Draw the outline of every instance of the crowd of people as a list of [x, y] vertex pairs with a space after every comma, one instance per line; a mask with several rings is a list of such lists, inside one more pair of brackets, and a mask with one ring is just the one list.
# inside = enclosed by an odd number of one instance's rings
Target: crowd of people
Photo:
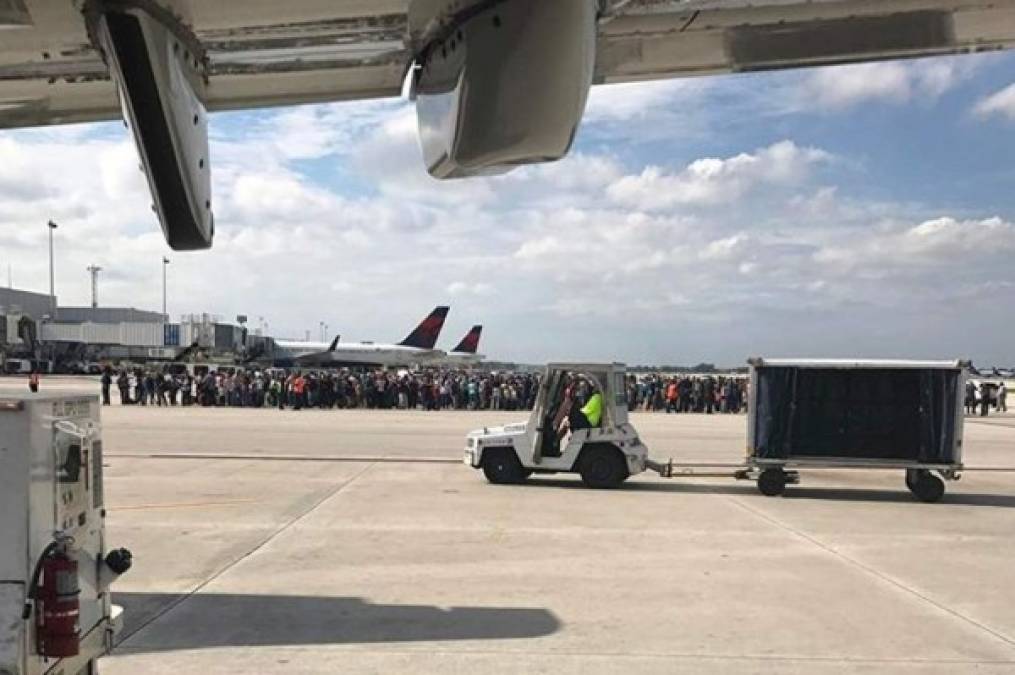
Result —
[[[112, 404], [115, 389], [120, 403], [126, 405], [279, 408], [340, 408], [451, 410], [529, 410], [535, 405], [540, 375], [534, 373], [441, 369], [414, 371], [366, 370], [294, 371], [234, 368], [199, 372], [136, 367], [119, 369], [107, 368], [101, 376], [102, 400], [105, 405]], [[721, 376], [667, 376], [654, 374], [628, 377], [626, 394], [630, 410], [713, 413], [738, 413], [746, 409], [746, 379]]]
[[1003, 380], [996, 382], [967, 380], [964, 403], [966, 415], [973, 415], [988, 416], [989, 410], [993, 409], [997, 412], [1007, 412], [1007, 384]]
[[118, 389], [120, 403], [129, 405], [279, 408], [341, 408], [455, 410], [527, 410], [533, 406], [538, 389], [538, 376], [527, 373], [482, 373], [462, 370], [432, 369], [417, 372], [376, 370], [298, 371], [235, 369], [196, 373], [136, 368], [116, 371], [108, 368], [101, 377], [103, 404], [110, 405], [112, 388]]
[[668, 413], [739, 413], [747, 410], [747, 379], [728, 376], [696, 375], [669, 375], [652, 374], [638, 377], [629, 375], [627, 397], [630, 410], [661, 411]]
[[[339, 408], [451, 410], [532, 410], [538, 394], [540, 375], [532, 372], [491, 372], [433, 368], [415, 372], [375, 370], [292, 371], [233, 368], [195, 373], [136, 367], [116, 370], [108, 366], [101, 376], [103, 405], [112, 404], [111, 390], [117, 389], [121, 405], [283, 408]], [[728, 375], [633, 374], [627, 376], [626, 397], [629, 410], [674, 413], [745, 413], [748, 407], [748, 378]], [[987, 415], [989, 410], [1007, 412], [1007, 388], [1005, 382], [970, 382], [966, 384], [964, 407], [967, 415]], [[28, 381], [32, 392], [39, 390], [39, 376], [33, 372]], [[586, 398], [580, 390], [575, 394], [583, 406]]]

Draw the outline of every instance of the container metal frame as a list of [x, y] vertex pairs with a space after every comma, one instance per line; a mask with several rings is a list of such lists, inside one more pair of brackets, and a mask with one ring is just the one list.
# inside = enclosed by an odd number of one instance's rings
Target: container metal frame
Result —
[[[748, 421], [746, 470], [737, 477], [758, 479], [760, 489], [767, 495], [781, 494], [787, 483], [799, 482], [798, 469], [830, 469], [902, 470], [906, 472], [906, 485], [924, 501], [937, 501], [943, 493], [943, 483], [938, 492], [924, 496], [911, 483], [918, 479], [935, 480], [931, 474], [935, 473], [945, 480], [952, 481], [959, 479], [964, 469], [962, 459], [964, 420], [964, 392], [969, 373], [969, 362], [961, 360], [944, 361], [833, 359], [775, 359], [753, 358], [748, 360], [750, 375], [748, 395]], [[869, 459], [846, 457], [820, 457], [760, 458], [756, 456], [758, 396], [758, 370], [767, 367], [806, 368], [843, 370], [912, 369], [957, 370], [959, 375], [954, 406], [954, 432], [952, 455], [957, 461], [950, 463], [932, 463], [891, 459]], [[774, 482], [769, 490], [761, 484], [765, 476]], [[772, 472], [782, 475], [781, 487]]]

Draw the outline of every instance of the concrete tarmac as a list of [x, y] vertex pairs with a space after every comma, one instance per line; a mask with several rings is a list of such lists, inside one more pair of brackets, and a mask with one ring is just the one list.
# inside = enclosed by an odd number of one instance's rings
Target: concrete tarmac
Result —
[[[1010, 583], [1015, 547], [1015, 474], [971, 471], [937, 504], [918, 504], [906, 490], [900, 472], [838, 470], [805, 472], [783, 498], [766, 498], [750, 483], [722, 479], [670, 480], [640, 475], [616, 491], [590, 491], [571, 476], [534, 478], [522, 486], [493, 486], [459, 462], [467, 430], [524, 418], [524, 413], [495, 413], [138, 408], [114, 406], [103, 409], [109, 545], [132, 548], [136, 566], [115, 584], [115, 598], [126, 610], [126, 627], [116, 652], [102, 662], [103, 675], [156, 673], [567, 672], [730, 673], [1015, 673], [1015, 591]], [[746, 424], [743, 416], [636, 414], [633, 421], [657, 458], [737, 462], [743, 455]], [[970, 419], [966, 426], [966, 464], [1015, 467], [1015, 415]]]

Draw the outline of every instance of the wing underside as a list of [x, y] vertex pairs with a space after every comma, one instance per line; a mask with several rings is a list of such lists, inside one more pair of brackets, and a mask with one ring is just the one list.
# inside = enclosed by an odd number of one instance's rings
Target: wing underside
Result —
[[[594, 82], [605, 83], [1004, 49], [1015, 43], [1015, 2], [1009, 0], [713, 0], [605, 0], [598, 28]], [[183, 0], [158, 3], [190, 30], [207, 58], [206, 104], [210, 111], [289, 104], [399, 96], [407, 70], [426, 36], [410, 23], [408, 0], [289, 0], [283, 3], [264, 0]], [[80, 8], [68, 0], [0, 0], [0, 128], [119, 118], [120, 106], [105, 64], [94, 46]], [[155, 0], [138, 0], [138, 5], [155, 4]]]

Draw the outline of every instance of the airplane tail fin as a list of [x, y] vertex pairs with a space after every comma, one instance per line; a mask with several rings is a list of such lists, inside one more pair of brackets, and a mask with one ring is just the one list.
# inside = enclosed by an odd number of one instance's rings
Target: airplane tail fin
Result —
[[452, 351], [459, 353], [477, 354], [479, 343], [483, 327], [480, 325], [475, 325], [469, 332]]
[[327, 351], [330, 352], [334, 352], [338, 345], [341, 336], [337, 334], [331, 343]]
[[399, 345], [425, 349], [433, 349], [438, 339], [449, 310], [448, 306], [438, 306], [402, 341]]

